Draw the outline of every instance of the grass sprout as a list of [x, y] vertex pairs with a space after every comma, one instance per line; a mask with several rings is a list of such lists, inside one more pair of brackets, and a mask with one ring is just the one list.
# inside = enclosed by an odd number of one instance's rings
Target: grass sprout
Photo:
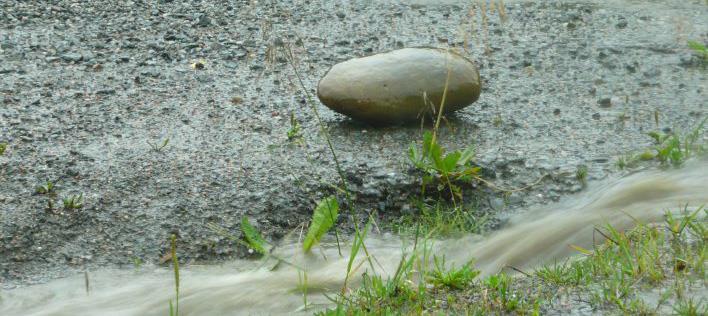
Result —
[[67, 197], [62, 200], [63, 202], [63, 206], [65, 210], [70, 210], [81, 209], [83, 206], [83, 194], [78, 194], [80, 195], [73, 195], [69, 197]]
[[587, 183], [588, 171], [587, 166], [583, 165], [582, 165], [577, 168], [576, 173], [576, 179], [581, 183], [583, 187], [587, 187]]
[[49, 194], [54, 193], [54, 188], [55, 188], [54, 184], [50, 181], [48, 181], [44, 184], [39, 186], [34, 191], [38, 194]]
[[290, 128], [287, 132], [287, 136], [288, 140], [292, 141], [294, 140], [301, 139], [302, 137], [301, 125], [300, 125], [299, 121], [295, 118], [294, 113], [290, 112]]
[[161, 152], [162, 150], [168, 146], [170, 140], [169, 138], [165, 138], [161, 143], [152, 143], [148, 142], [148, 143], [153, 150], [157, 152]]

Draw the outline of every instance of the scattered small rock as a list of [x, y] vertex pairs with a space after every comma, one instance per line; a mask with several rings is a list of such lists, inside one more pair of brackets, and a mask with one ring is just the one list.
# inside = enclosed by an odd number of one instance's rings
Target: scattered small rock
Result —
[[617, 28], [619, 29], [623, 29], [627, 27], [628, 23], [625, 19], [621, 19], [616, 25]]
[[96, 94], [99, 95], [113, 95], [117, 92], [116, 91], [115, 89], [110, 89], [111, 88], [107, 89], [103, 89], [96, 91]]
[[207, 27], [211, 25], [212, 23], [211, 19], [205, 14], [200, 14], [202, 15], [199, 15], [196, 21], [195, 25], [201, 27]]
[[83, 56], [81, 54], [77, 53], [65, 53], [67, 54], [63, 54], [60, 56], [62, 60], [69, 62], [80, 62], [83, 58]]
[[611, 98], [603, 98], [599, 100], [598, 103], [602, 108], [608, 108], [612, 106], [612, 102]]

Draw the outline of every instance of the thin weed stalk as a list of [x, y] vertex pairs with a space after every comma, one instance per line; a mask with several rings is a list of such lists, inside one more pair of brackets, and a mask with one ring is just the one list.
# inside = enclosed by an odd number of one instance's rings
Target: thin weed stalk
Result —
[[298, 277], [303, 297], [304, 310], [307, 310], [308, 306], [307, 295], [308, 285], [308, 281], [307, 272], [305, 271], [301, 271], [303, 272], [298, 271]]
[[179, 316], [179, 288], [180, 280], [179, 269], [179, 265], [177, 256], [176, 251], [176, 235], [172, 233], [171, 240], [171, 254], [174, 272], [175, 288], [175, 302], [173, 306], [171, 299], [169, 302], [170, 312], [170, 316]]
[[[440, 123], [442, 119], [442, 113], [444, 112], [444, 108], [448, 90], [450, 77], [451, 73], [451, 69], [449, 65], [449, 50], [446, 55], [446, 65], [447, 71], [445, 83], [442, 97], [440, 102], [440, 106], [437, 112], [437, 116], [433, 130], [432, 136], [432, 140], [430, 144], [430, 148], [426, 149], [430, 152], [432, 148], [433, 144], [436, 144], [437, 138], [437, 133], [439, 129]], [[452, 184], [447, 177], [446, 180], [452, 198], [453, 206], [457, 206], [456, 202]]]
[[[333, 159], [338, 174], [340, 178], [341, 185], [348, 203], [350, 212], [354, 222], [355, 234], [361, 241], [361, 245], [360, 245], [366, 256], [372, 269], [375, 270], [375, 268], [365, 244], [363, 242], [363, 238], [361, 238], [361, 232], [359, 228], [358, 217], [354, 209], [354, 205], [348, 185], [332, 142], [330, 135], [323, 122], [315, 105], [315, 103], [311, 95], [307, 89], [297, 66], [295, 63], [295, 59], [291, 48], [289, 45], [286, 50], [286, 56], [288, 61], [291, 66], [306, 97], [309, 106], [315, 117], [320, 130], [326, 141], [328, 147]], [[338, 232], [335, 226], [335, 234], [339, 241]], [[340, 247], [338, 242], [338, 248], [340, 256], [342, 255]], [[350, 255], [350, 260], [354, 259]]]

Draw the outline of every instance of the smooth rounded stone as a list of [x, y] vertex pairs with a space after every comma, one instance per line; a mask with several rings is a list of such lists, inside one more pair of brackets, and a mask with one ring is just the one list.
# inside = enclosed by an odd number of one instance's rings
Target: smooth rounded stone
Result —
[[436, 113], [440, 106], [449, 69], [450, 75], [444, 109], [446, 113], [464, 108], [477, 100], [481, 90], [479, 73], [475, 64], [465, 57], [447, 50], [434, 48], [406, 48], [367, 57], [353, 59], [334, 65], [320, 81], [318, 87], [318, 96], [321, 102], [333, 110], [355, 119], [377, 125], [388, 125], [422, 120], [424, 116], [430, 117], [433, 112], [432, 105], [424, 101], [424, 95], [434, 104]]

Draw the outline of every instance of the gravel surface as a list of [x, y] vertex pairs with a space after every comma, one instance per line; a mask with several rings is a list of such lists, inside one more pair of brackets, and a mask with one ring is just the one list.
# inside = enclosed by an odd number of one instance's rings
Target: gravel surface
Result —
[[[708, 8], [703, 1], [507, 1], [502, 14], [475, 1], [167, 1], [1, 1], [0, 9], [0, 141], [9, 145], [0, 162], [0, 283], [5, 287], [38, 282], [98, 266], [132, 265], [135, 260], [157, 263], [166, 252], [170, 233], [179, 234], [181, 259], [191, 262], [213, 262], [246, 255], [246, 250], [205, 227], [211, 221], [239, 235], [238, 223], [245, 214], [273, 240], [308, 221], [315, 200], [332, 192], [338, 176], [286, 52], [291, 51], [309, 94], [314, 94], [319, 78], [334, 64], [352, 58], [405, 47], [425, 46], [452, 47], [477, 62], [484, 85], [480, 100], [449, 118], [441, 133], [441, 142], [449, 149], [477, 145], [477, 163], [484, 167], [486, 176], [501, 186], [522, 187], [549, 173], [535, 188], [502, 198], [499, 193], [488, 193], [479, 210], [504, 214], [529, 204], [544, 203], [583, 189], [574, 172], [586, 165], [590, 181], [616, 174], [616, 157], [650, 146], [649, 130], [685, 130], [706, 116], [706, 71], [686, 45], [687, 40], [708, 41]], [[361, 213], [375, 211], [390, 218], [412, 211], [408, 198], [416, 195], [419, 185], [405, 153], [410, 143], [421, 138], [420, 126], [374, 128], [357, 123], [316, 104], [329, 131]], [[302, 126], [302, 141], [288, 141], [291, 113]], [[83, 195], [82, 209], [63, 209], [62, 198]], [[51, 180], [56, 185], [51, 193], [38, 195], [35, 188]]]

